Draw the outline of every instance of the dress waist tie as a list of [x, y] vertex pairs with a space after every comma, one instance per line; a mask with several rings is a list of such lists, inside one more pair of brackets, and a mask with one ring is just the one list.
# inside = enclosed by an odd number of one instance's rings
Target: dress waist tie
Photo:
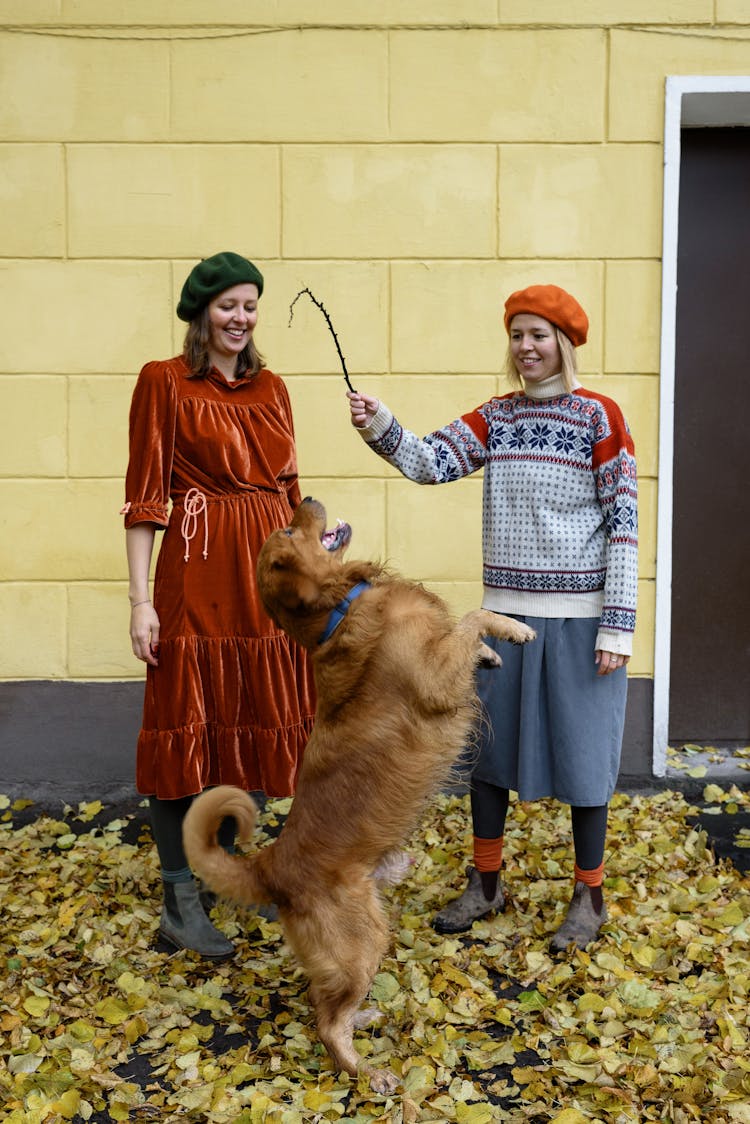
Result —
[[191, 488], [186, 494], [183, 502], [184, 512], [181, 527], [181, 531], [185, 545], [184, 561], [188, 563], [190, 552], [190, 542], [197, 532], [199, 515], [204, 514], [204, 548], [202, 553], [205, 560], [208, 555], [208, 525], [207, 502], [205, 493], [196, 488]]

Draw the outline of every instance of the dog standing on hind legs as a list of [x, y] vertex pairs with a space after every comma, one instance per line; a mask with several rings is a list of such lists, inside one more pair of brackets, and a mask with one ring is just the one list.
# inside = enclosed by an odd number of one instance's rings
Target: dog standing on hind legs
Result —
[[399, 1083], [392, 1072], [369, 1068], [354, 1048], [353, 1029], [370, 1021], [371, 1012], [360, 1009], [389, 943], [389, 929], [377, 886], [393, 865], [393, 855], [415, 827], [428, 800], [447, 779], [478, 718], [473, 675], [479, 662], [499, 667], [501, 660], [481, 639], [485, 634], [523, 644], [535, 636], [526, 625], [486, 610], [473, 610], [456, 623], [442, 600], [419, 585], [393, 575], [376, 563], [343, 559], [352, 531], [346, 523], [326, 531], [326, 510], [316, 500], [305, 499], [296, 510], [289, 526], [271, 534], [258, 555], [258, 587], [266, 610], [279, 627], [311, 653], [318, 699], [314, 728], [307, 747], [290, 813], [277, 839], [251, 856], [230, 856], [218, 845], [217, 830], [224, 817], [234, 816], [242, 839], [251, 837], [258, 811], [248, 794], [226, 786], [208, 790], [195, 799], [184, 821], [185, 850], [192, 869], [218, 894], [241, 904], [276, 904], [285, 937], [307, 975], [319, 1036], [337, 1067], [354, 1076], [364, 1071], [376, 1092], [391, 1093]]

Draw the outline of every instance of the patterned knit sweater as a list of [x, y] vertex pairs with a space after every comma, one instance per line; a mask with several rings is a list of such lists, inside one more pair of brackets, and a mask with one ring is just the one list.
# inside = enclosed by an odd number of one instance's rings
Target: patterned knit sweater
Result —
[[491, 400], [422, 439], [402, 427], [382, 402], [369, 427], [360, 431], [368, 444], [406, 477], [422, 484], [448, 483], [484, 468], [483, 525], [483, 606], [493, 611], [540, 617], [599, 617], [598, 649], [631, 655], [637, 592], [637, 482], [634, 446], [627, 423], [615, 401], [577, 385], [568, 393], [559, 374], [539, 384]]

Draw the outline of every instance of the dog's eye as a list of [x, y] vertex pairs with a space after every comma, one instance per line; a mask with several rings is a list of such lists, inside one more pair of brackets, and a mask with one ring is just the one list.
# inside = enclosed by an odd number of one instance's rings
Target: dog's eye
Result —
[[289, 527], [283, 529], [283, 534], [289, 537], [293, 536], [293, 530]]

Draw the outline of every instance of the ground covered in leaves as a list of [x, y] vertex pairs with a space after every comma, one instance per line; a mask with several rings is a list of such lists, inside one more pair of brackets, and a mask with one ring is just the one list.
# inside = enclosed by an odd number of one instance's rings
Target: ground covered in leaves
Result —
[[[515, 805], [506, 836], [508, 909], [461, 939], [439, 937], [428, 925], [432, 914], [463, 882], [470, 830], [467, 797], [440, 796], [409, 843], [417, 864], [403, 884], [388, 893], [395, 942], [371, 989], [383, 1021], [356, 1036], [359, 1050], [376, 1064], [394, 1069], [402, 1081], [397, 1095], [385, 1097], [334, 1071], [316, 1039], [303, 976], [294, 968], [277, 923], [220, 904], [213, 917], [238, 945], [235, 960], [211, 966], [187, 953], [171, 954], [155, 941], [159, 906], [158, 867], [143, 808], [114, 821], [98, 803], [65, 809], [54, 819], [0, 796], [0, 955], [4, 976], [0, 1008], [0, 1119], [12, 1122], [187, 1120], [239, 1124], [382, 1120], [394, 1124], [433, 1121], [484, 1124], [489, 1121], [626, 1124], [654, 1120], [750, 1123], [750, 883], [746, 873], [712, 853], [702, 824], [710, 815], [736, 816], [738, 847], [749, 841], [750, 794], [711, 784], [698, 810], [673, 791], [614, 797], [610, 826], [606, 889], [610, 918], [603, 939], [587, 951], [551, 958], [547, 940], [563, 916], [571, 888], [571, 844], [567, 810], [551, 802]], [[265, 836], [277, 832], [286, 803], [270, 800], [261, 818]]]

